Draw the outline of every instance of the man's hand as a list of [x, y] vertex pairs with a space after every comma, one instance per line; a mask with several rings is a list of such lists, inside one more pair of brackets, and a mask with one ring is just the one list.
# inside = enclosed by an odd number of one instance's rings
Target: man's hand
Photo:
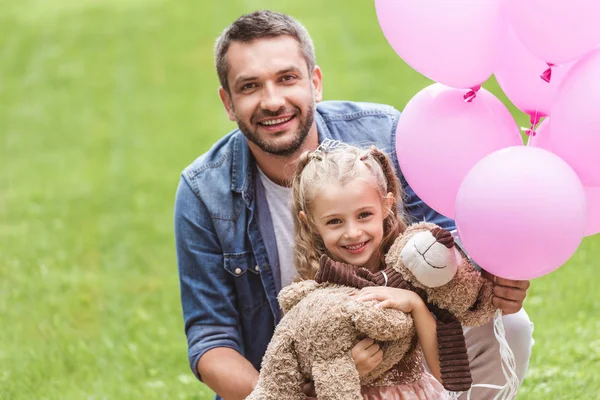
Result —
[[352, 357], [356, 365], [356, 367], [360, 377], [365, 376], [381, 363], [383, 358], [383, 352], [372, 338], [365, 338], [356, 344], [351, 351]]
[[482, 271], [482, 276], [483, 276], [494, 284], [492, 301], [494, 306], [502, 310], [504, 315], [512, 314], [517, 312], [522, 308], [524, 299], [526, 298], [527, 291], [530, 286], [530, 282], [528, 281], [511, 280], [498, 277], [486, 271]]

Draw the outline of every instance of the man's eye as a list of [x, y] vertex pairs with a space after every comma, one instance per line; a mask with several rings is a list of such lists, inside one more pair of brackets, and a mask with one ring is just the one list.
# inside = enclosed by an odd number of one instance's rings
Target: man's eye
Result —
[[282, 80], [286, 82], [290, 82], [296, 79], [297, 78], [293, 75], [286, 75], [282, 77]]
[[242, 91], [247, 91], [253, 89], [257, 87], [257, 84], [255, 83], [247, 83], [249, 84], [244, 84], [241, 88]]

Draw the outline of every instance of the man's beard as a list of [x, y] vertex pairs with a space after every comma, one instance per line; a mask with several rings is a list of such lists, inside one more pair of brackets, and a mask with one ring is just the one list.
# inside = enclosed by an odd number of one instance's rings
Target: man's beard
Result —
[[[287, 156], [293, 154], [299, 150], [305, 141], [308, 135], [314, 121], [314, 100], [304, 113], [297, 107], [295, 109], [294, 117], [299, 119], [299, 125], [292, 141], [278, 146], [263, 138], [258, 133], [236, 117], [236, 121], [240, 130], [249, 141], [253, 143], [264, 152], [279, 156]], [[263, 110], [262, 115], [256, 119], [264, 117], [275, 117], [287, 113], [280, 111], [274, 113]], [[301, 119], [301, 115], [304, 115], [304, 119]]]

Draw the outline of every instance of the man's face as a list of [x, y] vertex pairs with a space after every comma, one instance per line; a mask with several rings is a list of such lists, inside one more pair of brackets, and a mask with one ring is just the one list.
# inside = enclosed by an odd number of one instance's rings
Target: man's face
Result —
[[236, 121], [241, 131], [250, 140], [250, 145], [270, 154], [286, 156], [295, 153], [302, 145], [313, 125], [315, 103], [321, 100], [322, 91], [321, 84], [321, 73], [318, 67], [309, 72], [297, 41], [288, 35], [272, 38], [257, 39], [249, 43], [233, 42], [228, 49], [227, 58], [229, 66], [228, 81], [230, 89], [230, 95], [222, 87], [219, 92], [230, 119]]

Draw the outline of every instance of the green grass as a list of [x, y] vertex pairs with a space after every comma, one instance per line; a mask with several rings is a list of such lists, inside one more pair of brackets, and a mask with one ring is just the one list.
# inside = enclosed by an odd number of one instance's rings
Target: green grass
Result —
[[[210, 391], [195, 381], [187, 365], [172, 229], [173, 198], [180, 171], [233, 126], [220, 106], [212, 57], [213, 40], [225, 26], [242, 13], [269, 7], [292, 14], [305, 24], [315, 39], [318, 61], [324, 71], [325, 98], [385, 102], [400, 108], [429, 81], [405, 65], [392, 51], [378, 28], [372, 2], [321, 1], [99, 0], [0, 0], [0, 257], [0, 399], [210, 399]], [[595, 265], [600, 254], [600, 236], [585, 239], [577, 254], [561, 270], [534, 282], [526, 306], [536, 325], [536, 342], [530, 370], [519, 399], [594, 399], [600, 390], [600, 378], [594, 372], [600, 359], [600, 301], [595, 293]], [[519, 123], [525, 125], [528, 119], [517, 113]], [[499, 95], [496, 83], [486, 85]]]

